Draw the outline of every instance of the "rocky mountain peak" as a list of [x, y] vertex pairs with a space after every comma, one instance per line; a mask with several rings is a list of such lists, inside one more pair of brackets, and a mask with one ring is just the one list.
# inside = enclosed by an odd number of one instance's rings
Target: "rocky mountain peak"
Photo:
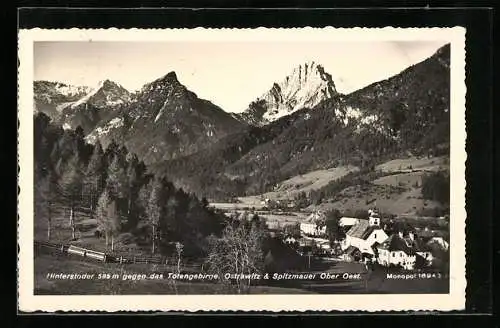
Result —
[[191, 94], [183, 84], [178, 81], [177, 75], [173, 70], [165, 75], [143, 86], [140, 93], [139, 98], [148, 97], [157, 99], [167, 97], [173, 97], [177, 98], [186, 96]]
[[[303, 108], [312, 108], [323, 100], [332, 98], [337, 94], [335, 85], [330, 74], [326, 72], [323, 66], [313, 61], [307, 61], [302, 64], [297, 66], [280, 82], [275, 82], [269, 91], [250, 104], [248, 109], [241, 114], [241, 118], [248, 123], [255, 125], [264, 125]], [[258, 110], [254, 107], [255, 102], [259, 104]]]
[[107, 79], [98, 82], [97, 86], [89, 93], [70, 106], [71, 108], [75, 108], [83, 104], [89, 104], [96, 107], [101, 108], [113, 106], [127, 102], [130, 100], [130, 94], [127, 90], [117, 83]]
[[179, 85], [181, 84], [178, 79], [177, 75], [175, 71], [172, 71], [152, 82], [152, 84], [158, 84], [175, 85]]
[[109, 88], [122, 87], [119, 84], [108, 79], [103, 80], [99, 81], [98, 86], [98, 88], [105, 88], [105, 89]]

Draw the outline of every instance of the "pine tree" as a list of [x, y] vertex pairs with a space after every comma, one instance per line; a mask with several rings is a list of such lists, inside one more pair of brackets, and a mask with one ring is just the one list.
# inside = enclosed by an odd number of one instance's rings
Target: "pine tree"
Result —
[[81, 126], [77, 126], [75, 130], [75, 145], [78, 152], [78, 154], [83, 161], [84, 159], [84, 152], [86, 144], [85, 139], [85, 134], [83, 129]]
[[135, 227], [137, 224], [137, 217], [135, 209], [135, 204], [134, 200], [136, 200], [138, 195], [138, 191], [139, 179], [137, 172], [137, 168], [138, 162], [137, 156], [133, 155], [127, 157], [128, 166], [127, 171], [127, 179], [128, 177], [127, 186], [127, 215], [130, 227]]
[[68, 164], [63, 173], [59, 183], [64, 196], [69, 201], [70, 205], [70, 216], [69, 220], [72, 231], [72, 239], [76, 238], [75, 211], [75, 206], [79, 195], [81, 195], [82, 187], [82, 180], [83, 176], [82, 169], [79, 157], [77, 153], [75, 153], [68, 163]]
[[120, 230], [120, 219], [119, 214], [117, 210], [116, 202], [112, 198], [108, 191], [109, 190], [104, 190], [99, 198], [97, 209], [97, 217], [98, 229], [104, 232], [106, 240], [106, 247], [108, 247], [111, 238], [111, 250], [114, 251], [114, 237]]
[[115, 140], [113, 139], [108, 145], [104, 153], [105, 163], [107, 169], [110, 166], [114, 159], [118, 151], [118, 147], [119, 147]]
[[72, 131], [68, 130], [64, 130], [64, 131], [61, 137], [58, 142], [59, 144], [59, 151], [60, 157], [63, 161], [64, 162], [69, 161], [73, 156], [78, 155], [77, 147], [75, 143], [75, 138]]
[[147, 210], [148, 222], [152, 229], [152, 253], [155, 253], [156, 249], [156, 242], [160, 220], [162, 212], [161, 206], [162, 200], [162, 184], [159, 179], [155, 179], [153, 182], [149, 200]]
[[108, 203], [110, 202], [109, 195], [107, 191], [108, 190], [104, 190], [100, 196], [98, 200], [96, 211], [97, 229], [102, 233], [104, 232], [106, 240], [106, 248], [108, 245], [107, 220], [107, 216], [106, 212]]
[[168, 232], [174, 240], [181, 238], [181, 230], [179, 216], [180, 212], [181, 212], [179, 200], [177, 199], [175, 194], [171, 194], [166, 203], [166, 212], [164, 218], [161, 223], [162, 225], [162, 231], [164, 234]]
[[120, 146], [117, 153], [120, 158], [120, 161], [123, 163], [125, 163], [129, 153], [127, 147], [124, 145]]
[[120, 230], [121, 224], [120, 216], [117, 208], [116, 201], [111, 201], [111, 202], [108, 206], [107, 210], [107, 214], [109, 223], [109, 232], [111, 236], [111, 251], [114, 251], [114, 239], [115, 235], [117, 235]]
[[54, 186], [55, 182], [51, 173], [49, 173], [46, 177], [42, 177], [36, 170], [35, 172], [35, 217], [37, 220], [43, 217], [45, 217], [47, 221], [47, 240], [51, 239], [52, 208], [52, 199], [54, 191]]
[[126, 212], [123, 209], [123, 200], [125, 200], [127, 195], [128, 185], [128, 179], [126, 173], [125, 168], [120, 160], [118, 156], [115, 156], [111, 164], [108, 169], [108, 176], [106, 184], [111, 197], [117, 201], [118, 209], [120, 213]]
[[149, 181], [143, 185], [142, 186], [139, 191], [137, 201], [138, 205], [140, 208], [140, 217], [142, 218], [147, 217], [148, 213], [148, 209], [151, 192], [153, 183], [153, 181]]
[[105, 176], [104, 163], [104, 153], [101, 145], [99, 140], [94, 147], [94, 150], [89, 162], [86, 172], [85, 180], [85, 184], [90, 195], [90, 212], [92, 218], [94, 211], [94, 204], [96, 203], [97, 197], [102, 191], [104, 187]]
[[206, 208], [209, 206], [209, 203], [206, 197], [203, 197], [201, 201], [203, 207]]

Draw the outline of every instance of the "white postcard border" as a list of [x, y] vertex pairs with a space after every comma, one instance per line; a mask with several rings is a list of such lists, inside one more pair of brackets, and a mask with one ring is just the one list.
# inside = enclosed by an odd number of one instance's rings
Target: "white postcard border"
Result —
[[[465, 127], [465, 27], [441, 28], [315, 28], [307, 28], [279, 29], [260, 28], [254, 29], [207, 29], [203, 28], [187, 29], [69, 29], [65, 30], [47, 29], [20, 30], [18, 48], [19, 67], [18, 76], [18, 158], [20, 166], [18, 180], [20, 190], [18, 204], [18, 308], [22, 312], [43, 311], [237, 311], [420, 311], [440, 311], [461, 310], [465, 309], [465, 264], [466, 260], [465, 243], [466, 212], [465, 207], [465, 164], [467, 155], [465, 149], [466, 132]], [[34, 275], [33, 244], [34, 240], [33, 217], [34, 210], [33, 199], [33, 42], [38, 41], [195, 41], [205, 42], [226, 41], [242, 41], [288, 41], [292, 42], [309, 41], [381, 41], [442, 40], [451, 42], [451, 90], [450, 193], [450, 290], [448, 294], [332, 295], [144, 295], [50, 296], [34, 295]]]

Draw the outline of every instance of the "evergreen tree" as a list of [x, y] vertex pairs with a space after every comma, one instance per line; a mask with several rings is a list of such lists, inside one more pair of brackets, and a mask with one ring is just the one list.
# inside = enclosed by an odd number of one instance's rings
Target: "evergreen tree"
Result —
[[449, 204], [450, 190], [450, 181], [449, 177], [442, 172], [436, 172], [431, 174], [424, 176], [422, 180], [422, 194], [423, 198], [431, 200], [438, 201], [444, 204]]
[[88, 191], [90, 199], [89, 198], [91, 216], [92, 218], [95, 204], [97, 201], [97, 197], [102, 191], [104, 187], [105, 176], [106, 174], [104, 164], [104, 153], [101, 145], [99, 141], [98, 141], [95, 146], [86, 171], [85, 178], [85, 182], [86, 190]]
[[330, 242], [332, 242], [340, 238], [341, 236], [341, 232], [339, 228], [339, 221], [341, 217], [341, 216], [340, 212], [336, 209], [332, 209], [332, 210], [326, 212], [325, 214], [326, 220], [325, 218], [326, 231], [328, 235]]
[[78, 126], [77, 126], [74, 133], [75, 141], [75, 146], [79, 156], [83, 163], [84, 162], [89, 158], [84, 157], [86, 156], [85, 151], [86, 143], [84, 137], [85, 139], [85, 134], [83, 129], [80, 125]]
[[50, 152], [50, 162], [53, 163], [59, 163], [57, 162], [61, 159], [60, 152], [59, 144], [57, 141], [53, 143], [52, 148]]
[[34, 201], [35, 205], [35, 219], [39, 220], [45, 217], [47, 226], [47, 240], [51, 240], [52, 218], [52, 198], [55, 191], [55, 182], [52, 174], [49, 172], [47, 176], [43, 177], [35, 170], [35, 197]]
[[116, 202], [112, 200], [108, 190], [105, 189], [101, 195], [98, 202], [97, 211], [97, 215], [98, 229], [104, 232], [106, 240], [106, 247], [108, 247], [110, 238], [111, 240], [111, 250], [114, 251], [114, 237], [118, 232], [120, 228], [120, 221], [118, 212], [116, 206]]
[[118, 147], [119, 147], [115, 140], [113, 139], [107, 146], [104, 154], [105, 162], [106, 167], [109, 167], [113, 161], [115, 157], [118, 152]]
[[117, 208], [116, 201], [111, 201], [111, 202], [108, 207], [108, 211], [107, 213], [110, 227], [111, 243], [111, 251], [114, 251], [114, 237], [119, 233], [121, 226], [121, 221], [119, 213]]
[[156, 251], [156, 241], [159, 234], [158, 228], [159, 230], [160, 221], [162, 213], [162, 201], [163, 195], [162, 184], [159, 179], [155, 179], [152, 184], [151, 191], [148, 204], [147, 211], [148, 222], [151, 228], [152, 232], [152, 253], [154, 254]]
[[152, 180], [142, 185], [142, 186], [139, 191], [137, 201], [138, 207], [138, 212], [140, 213], [139, 217], [142, 218], [147, 218], [148, 216], [148, 209], [150, 198], [152, 187], [154, 180]]
[[178, 216], [179, 212], [179, 202], [175, 195], [176, 194], [171, 194], [168, 198], [166, 204], [165, 215], [162, 221], [161, 220], [162, 232], [164, 235], [169, 234], [171, 240], [179, 240], [181, 236], [180, 232], [181, 228], [179, 224], [179, 220]]
[[64, 130], [62, 135], [58, 142], [59, 144], [59, 151], [60, 157], [63, 161], [65, 163], [70, 160], [73, 156], [78, 155], [77, 147], [75, 143], [75, 138], [73, 132], [69, 130]]
[[127, 157], [128, 166], [127, 171], [127, 214], [128, 220], [130, 227], [136, 227], [137, 223], [136, 201], [138, 196], [139, 188], [139, 178], [137, 170], [138, 160], [136, 155], [133, 154], [128, 156]]
[[79, 196], [81, 196], [82, 186], [82, 180], [83, 176], [82, 169], [79, 157], [77, 153], [75, 153], [68, 163], [62, 175], [59, 183], [64, 196], [70, 204], [70, 216], [69, 220], [72, 231], [72, 238], [75, 239], [76, 237], [75, 214], [75, 206], [77, 202]]
[[127, 147], [124, 145], [123, 145], [118, 149], [117, 153], [119, 157], [122, 164], [125, 164], [127, 158], [129, 154]]
[[209, 203], [206, 197], [203, 197], [201, 201], [202, 204], [204, 208], [207, 208], [209, 205]]
[[122, 204], [126, 201], [128, 186], [128, 180], [125, 169], [122, 165], [119, 156], [115, 156], [111, 164], [108, 169], [107, 187], [111, 197], [116, 200], [119, 212], [122, 213], [126, 213], [125, 206]]

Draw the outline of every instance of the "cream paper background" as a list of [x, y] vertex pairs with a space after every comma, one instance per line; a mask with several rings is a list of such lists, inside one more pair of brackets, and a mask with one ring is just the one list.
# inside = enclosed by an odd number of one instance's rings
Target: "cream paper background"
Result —
[[[460, 27], [446, 28], [384, 28], [379, 29], [357, 28], [341, 29], [328, 27], [324, 28], [270, 29], [266, 28], [248, 29], [207, 29], [203, 28], [189, 29], [83, 29], [51, 30], [35, 29], [19, 31], [18, 112], [19, 125], [18, 136], [19, 183], [18, 220], [18, 310], [23, 312], [42, 311], [204, 311], [356, 311], [402, 311], [409, 310], [438, 311], [461, 310], [465, 308], [465, 226], [466, 222], [465, 199], [465, 165], [466, 159], [465, 142], [466, 138], [465, 123], [465, 28]], [[278, 41], [300, 42], [327, 41], [388, 41], [443, 40], [451, 43], [451, 95], [450, 188], [450, 294], [438, 294], [406, 295], [402, 294], [366, 295], [223, 295], [140, 295], [56, 296], [34, 295], [33, 241], [34, 236], [33, 171], [33, 69], [34, 65], [33, 43], [37, 41], [189, 41], [222, 41], [229, 42], [243, 40], [247, 42]]]

